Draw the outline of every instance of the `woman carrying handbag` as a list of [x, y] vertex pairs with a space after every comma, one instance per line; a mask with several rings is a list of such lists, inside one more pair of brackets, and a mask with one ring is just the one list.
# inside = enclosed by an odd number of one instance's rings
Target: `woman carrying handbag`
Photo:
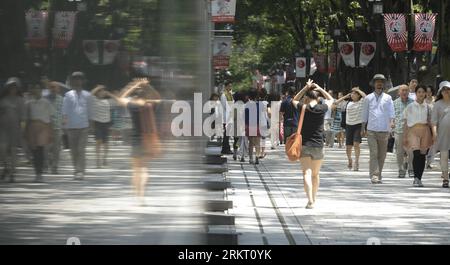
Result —
[[[331, 95], [311, 80], [308, 80], [304, 88], [292, 99], [292, 104], [301, 111], [301, 116], [299, 124], [300, 128], [299, 130], [301, 137], [301, 148], [299, 158], [303, 173], [304, 187], [308, 200], [306, 209], [313, 209], [315, 204], [320, 181], [319, 175], [321, 166], [324, 156], [323, 150], [324, 144], [323, 134], [324, 130], [324, 118], [325, 114], [331, 106]], [[320, 95], [327, 100], [319, 99]], [[292, 137], [298, 137], [296, 133]]]

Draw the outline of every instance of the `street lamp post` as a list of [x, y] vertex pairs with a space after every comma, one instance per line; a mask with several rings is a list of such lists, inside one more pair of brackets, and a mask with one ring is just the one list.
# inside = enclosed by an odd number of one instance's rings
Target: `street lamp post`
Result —
[[376, 19], [376, 24], [377, 26], [375, 30], [376, 34], [376, 42], [377, 46], [376, 53], [376, 73], [380, 73], [380, 57], [382, 49], [381, 44], [381, 39], [380, 34], [382, 29], [380, 25], [382, 24], [380, 20], [379, 22], [378, 19], [383, 13], [383, 4], [382, 0], [370, 0], [368, 1], [372, 3], [373, 16], [374, 15]]
[[326, 34], [324, 38], [326, 42], [326, 56], [325, 61], [326, 79], [326, 87], [328, 90], [329, 84], [329, 61], [328, 63], [329, 57], [329, 42], [331, 38], [330, 35]]
[[308, 44], [305, 46], [306, 54], [305, 53], [306, 61], [306, 73], [307, 73], [306, 77], [309, 78], [311, 69], [311, 57], [310, 52], [311, 48], [312, 48], [310, 44]]
[[[337, 62], [338, 54], [338, 42], [339, 38], [341, 35], [341, 29], [334, 29], [333, 36], [334, 34], [334, 56], [335, 70], [337, 74], [338, 68], [338, 64]], [[337, 89], [341, 89], [341, 85], [339, 76], [340, 75], [336, 74], [335, 75], [337, 83]]]

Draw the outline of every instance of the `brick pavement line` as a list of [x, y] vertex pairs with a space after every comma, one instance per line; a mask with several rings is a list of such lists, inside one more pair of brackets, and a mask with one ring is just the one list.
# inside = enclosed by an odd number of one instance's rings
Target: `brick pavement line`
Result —
[[289, 228], [283, 215], [278, 207], [270, 189], [262, 175], [259, 168], [255, 165], [254, 166], [254, 167], [265, 189], [269, 199], [272, 205], [278, 219], [282, 227], [284, 233], [290, 245], [296, 245], [296, 242]]
[[271, 182], [275, 185], [279, 192], [282, 196], [286, 203], [289, 207], [290, 212], [291, 212], [301, 229], [304, 235], [310, 244], [312, 245], [313, 243], [309, 236], [308, 235], [298, 217], [293, 210], [293, 208], [290, 204], [284, 193], [280, 187], [279, 186], [277, 181], [275, 181], [275, 180], [270, 172], [264, 163], [265, 162], [260, 162], [261, 166], [262, 165], [269, 176], [271, 180]]
[[262, 235], [263, 244], [266, 245], [268, 245], [268, 240], [266, 236], [265, 235], [264, 229], [261, 221], [261, 217], [260, 217], [257, 209], [255, 200], [252, 192], [250, 183], [249, 183], [247, 175], [243, 166], [243, 164], [240, 164], [241, 168], [244, 175], [244, 177], [249, 193], [252, 203], [256, 218], [258, 223], [259, 229]]

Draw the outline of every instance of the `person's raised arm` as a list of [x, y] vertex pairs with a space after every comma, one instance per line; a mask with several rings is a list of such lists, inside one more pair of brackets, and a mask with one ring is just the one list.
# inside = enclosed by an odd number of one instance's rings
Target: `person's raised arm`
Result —
[[348, 93], [348, 94], [340, 98], [333, 103], [337, 105], [343, 101], [348, 99], [351, 98], [351, 93]]
[[313, 81], [309, 79], [306, 84], [295, 96], [292, 101], [291, 101], [295, 108], [299, 103], [299, 100], [304, 96], [309, 89], [311, 89], [311, 87], [313, 83]]
[[[315, 90], [322, 94], [326, 100], [330, 101], [330, 103], [333, 99], [333, 97], [321, 87], [318, 84], [314, 83], [315, 87]], [[330, 104], [331, 106], [331, 103]]]
[[355, 92], [356, 92], [361, 95], [362, 98], [365, 98], [367, 96], [366, 93], [364, 93], [359, 87], [355, 87], [351, 90]]
[[95, 95], [102, 90], [106, 89], [104, 88], [106, 87], [102, 85], [98, 85], [91, 91], [91, 95], [93, 96], [97, 96]]

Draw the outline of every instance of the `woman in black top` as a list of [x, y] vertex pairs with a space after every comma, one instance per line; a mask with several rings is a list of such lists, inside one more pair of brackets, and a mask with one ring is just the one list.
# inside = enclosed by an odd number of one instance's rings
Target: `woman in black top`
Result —
[[116, 100], [119, 104], [128, 108], [131, 116], [133, 129], [132, 136], [132, 157], [133, 177], [132, 182], [134, 190], [142, 205], [145, 205], [145, 201], [144, 196], [146, 183], [148, 178], [146, 163], [153, 153], [156, 153], [157, 147], [147, 146], [144, 141], [149, 137], [149, 134], [157, 134], [153, 113], [153, 105], [160, 102], [160, 95], [149, 83], [147, 79], [138, 79], [129, 84], [118, 97], [110, 93], [108, 95]]
[[[324, 156], [323, 151], [324, 141], [323, 137], [324, 125], [324, 117], [327, 110], [331, 107], [332, 97], [323, 89], [311, 80], [308, 81], [304, 88], [296, 95], [292, 101], [292, 104], [301, 111], [305, 104], [305, 112], [303, 124], [301, 132], [302, 136], [302, 151], [300, 161], [302, 167], [304, 184], [304, 189], [308, 198], [307, 209], [312, 209], [316, 200], [316, 197], [320, 181], [319, 175], [322, 162]], [[326, 100], [318, 100], [321, 94]]]

